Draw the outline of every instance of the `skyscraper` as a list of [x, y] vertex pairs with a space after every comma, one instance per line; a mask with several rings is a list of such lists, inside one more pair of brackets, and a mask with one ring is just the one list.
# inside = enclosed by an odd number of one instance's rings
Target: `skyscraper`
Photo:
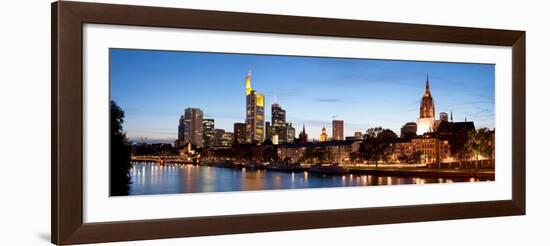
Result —
[[203, 119], [202, 125], [203, 135], [203, 146], [205, 147], [209, 147], [214, 146], [215, 136], [215, 124], [214, 119]]
[[265, 131], [264, 126], [265, 117], [264, 108], [264, 95], [261, 94], [252, 89], [251, 84], [251, 73], [250, 70], [245, 79], [246, 83], [246, 117], [245, 121], [246, 127], [246, 143], [263, 143]]
[[272, 132], [273, 128], [271, 126], [269, 121], [266, 121], [265, 124], [265, 139], [269, 139], [274, 140], [272, 139], [273, 135], [273, 130]]
[[178, 129], [178, 138], [176, 141], [176, 148], [182, 148], [185, 143], [184, 136], [185, 126], [184, 128], [185, 116], [183, 115], [181, 115], [179, 120]]
[[292, 123], [287, 123], [287, 139], [285, 141], [289, 143], [294, 143], [295, 139], [295, 129], [292, 125]]
[[342, 120], [333, 120], [332, 123], [332, 140], [338, 140], [336, 141], [344, 140], [344, 121]]
[[427, 76], [425, 88], [425, 91], [421, 100], [419, 117], [417, 121], [417, 135], [422, 135], [425, 133], [434, 131], [435, 119], [435, 110], [434, 101], [431, 94], [430, 89], [429, 83], [429, 79]]
[[215, 129], [215, 138], [214, 145], [218, 147], [228, 147], [232, 145], [233, 144], [234, 134], [231, 132], [226, 132], [225, 130], [221, 129]]
[[273, 103], [271, 106], [271, 113], [272, 111], [271, 119], [272, 125], [276, 127], [281, 126], [283, 126], [286, 122], [286, 111], [277, 103]]
[[232, 145], [232, 141], [234, 137], [234, 134], [231, 132], [225, 132], [222, 136], [221, 142], [221, 146], [223, 146], [228, 147]]
[[278, 144], [290, 142], [294, 142], [294, 130], [292, 127], [292, 125], [286, 122], [286, 111], [277, 103], [271, 104], [271, 121], [269, 129], [266, 128], [266, 138], [270, 138], [273, 140], [276, 136]]
[[203, 138], [202, 136], [203, 132], [202, 128], [203, 124], [203, 113], [201, 109], [195, 108], [186, 108], [183, 118], [184, 119], [180, 118], [180, 123], [180, 127], [183, 132], [183, 138], [182, 144], [190, 143], [198, 147], [202, 147], [203, 142]]
[[221, 129], [215, 129], [215, 138], [214, 145], [217, 146], [223, 146], [223, 139], [225, 132], [225, 130]]
[[237, 145], [246, 143], [246, 127], [244, 123], [234, 123], [234, 128], [233, 145]]

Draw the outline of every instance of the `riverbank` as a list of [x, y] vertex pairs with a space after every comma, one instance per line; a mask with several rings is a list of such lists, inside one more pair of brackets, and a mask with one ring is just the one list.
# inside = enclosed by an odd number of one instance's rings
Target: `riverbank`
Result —
[[[471, 169], [439, 168], [413, 167], [389, 167], [357, 166], [349, 166], [341, 166], [342, 170], [336, 171], [332, 173], [330, 169], [325, 170], [323, 174], [337, 175], [346, 173], [353, 174], [380, 175], [386, 176], [415, 177], [441, 177], [454, 178], [452, 177], [461, 178], [483, 178], [494, 179], [495, 175], [494, 169], [481, 169], [469, 168]], [[282, 165], [280, 164], [276, 165], [270, 164], [272, 165], [257, 165], [256, 169], [262, 169], [266, 168], [272, 170], [278, 171], [295, 172], [311, 171], [311, 165], [295, 165], [297, 164], [289, 165]], [[212, 166], [240, 168], [247, 166], [242, 164], [240, 165], [230, 162], [226, 162], [224, 163], [216, 163]]]
[[495, 174], [494, 169], [456, 169], [434, 168], [404, 168], [372, 167], [352, 166], [348, 166], [349, 172], [351, 173], [373, 175], [403, 176], [433, 177], [461, 177], [486, 178], [490, 178], [494, 179]]

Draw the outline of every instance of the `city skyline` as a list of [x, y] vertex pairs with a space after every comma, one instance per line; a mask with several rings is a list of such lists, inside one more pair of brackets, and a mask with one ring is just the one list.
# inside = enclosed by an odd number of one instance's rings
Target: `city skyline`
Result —
[[178, 136], [178, 120], [186, 108], [200, 108], [204, 113], [204, 118], [215, 119], [215, 128], [233, 132], [233, 123], [244, 122], [245, 116], [243, 94], [247, 71], [252, 68], [252, 87], [265, 95], [265, 115], [268, 122], [271, 115], [271, 104], [278, 102], [286, 111], [287, 122], [292, 122], [297, 134], [305, 124], [309, 139], [319, 139], [322, 128], [326, 128], [332, 138], [332, 119], [344, 120], [344, 136], [353, 136], [356, 131], [362, 132], [371, 127], [380, 126], [390, 129], [399, 134], [400, 129], [406, 122], [414, 122], [418, 117], [418, 106], [423, 93], [426, 74], [430, 75], [430, 85], [435, 104], [435, 114], [453, 111], [455, 121], [461, 121], [465, 118], [476, 123], [476, 127], [494, 128], [494, 65], [428, 62], [280, 56], [133, 50], [111, 49], [111, 97], [125, 110], [126, 118], [124, 125], [128, 136], [133, 142], [145, 139], [151, 142], [173, 142]]

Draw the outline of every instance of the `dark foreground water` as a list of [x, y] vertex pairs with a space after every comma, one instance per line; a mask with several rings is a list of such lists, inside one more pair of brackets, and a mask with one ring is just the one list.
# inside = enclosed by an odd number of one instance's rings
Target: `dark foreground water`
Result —
[[323, 175], [304, 172], [297, 172], [293, 173], [267, 170], [253, 170], [187, 165], [160, 165], [149, 163], [134, 163], [130, 174], [132, 183], [128, 194], [133, 195], [162, 194], [208, 192], [239, 191], [283, 189], [310, 188], [356, 186], [396, 185], [405, 184], [445, 183], [460, 182], [475, 182], [481, 180], [472, 178], [442, 178], [408, 177], [383, 176], [351, 174], [341, 175]]

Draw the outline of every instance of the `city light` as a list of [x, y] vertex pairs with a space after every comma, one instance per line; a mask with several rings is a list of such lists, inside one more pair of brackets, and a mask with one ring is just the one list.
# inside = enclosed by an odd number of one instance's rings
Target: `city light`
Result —
[[[495, 129], [476, 128], [473, 120], [454, 121], [452, 106], [455, 116], [465, 110], [458, 105], [444, 105], [450, 113], [436, 111], [437, 98], [443, 97], [438, 87], [438, 77], [426, 78], [421, 77], [417, 79], [418, 92], [413, 92], [417, 99], [413, 106], [416, 114], [412, 117], [403, 117], [398, 124], [402, 126], [399, 133], [385, 126], [377, 126], [376, 122], [388, 122], [371, 115], [372, 122], [363, 122], [364, 125], [355, 124], [353, 114], [340, 114], [339, 109], [327, 110], [325, 120], [304, 120], [302, 104], [290, 104], [283, 100], [270, 102], [271, 92], [256, 81], [251, 70], [239, 76], [238, 101], [238, 111], [231, 107], [231, 114], [212, 110], [214, 104], [225, 104], [214, 100], [206, 103], [183, 103], [179, 105], [184, 111], [173, 115], [173, 129], [178, 131], [172, 144], [162, 143], [132, 142], [130, 159], [132, 166], [129, 172], [131, 194], [177, 193], [327, 187], [469, 182], [494, 181], [494, 147]], [[318, 98], [319, 102], [336, 104], [340, 98]], [[229, 118], [232, 129], [220, 123]], [[357, 114], [363, 114], [358, 104]], [[255, 72], [259, 77], [263, 72]]]

